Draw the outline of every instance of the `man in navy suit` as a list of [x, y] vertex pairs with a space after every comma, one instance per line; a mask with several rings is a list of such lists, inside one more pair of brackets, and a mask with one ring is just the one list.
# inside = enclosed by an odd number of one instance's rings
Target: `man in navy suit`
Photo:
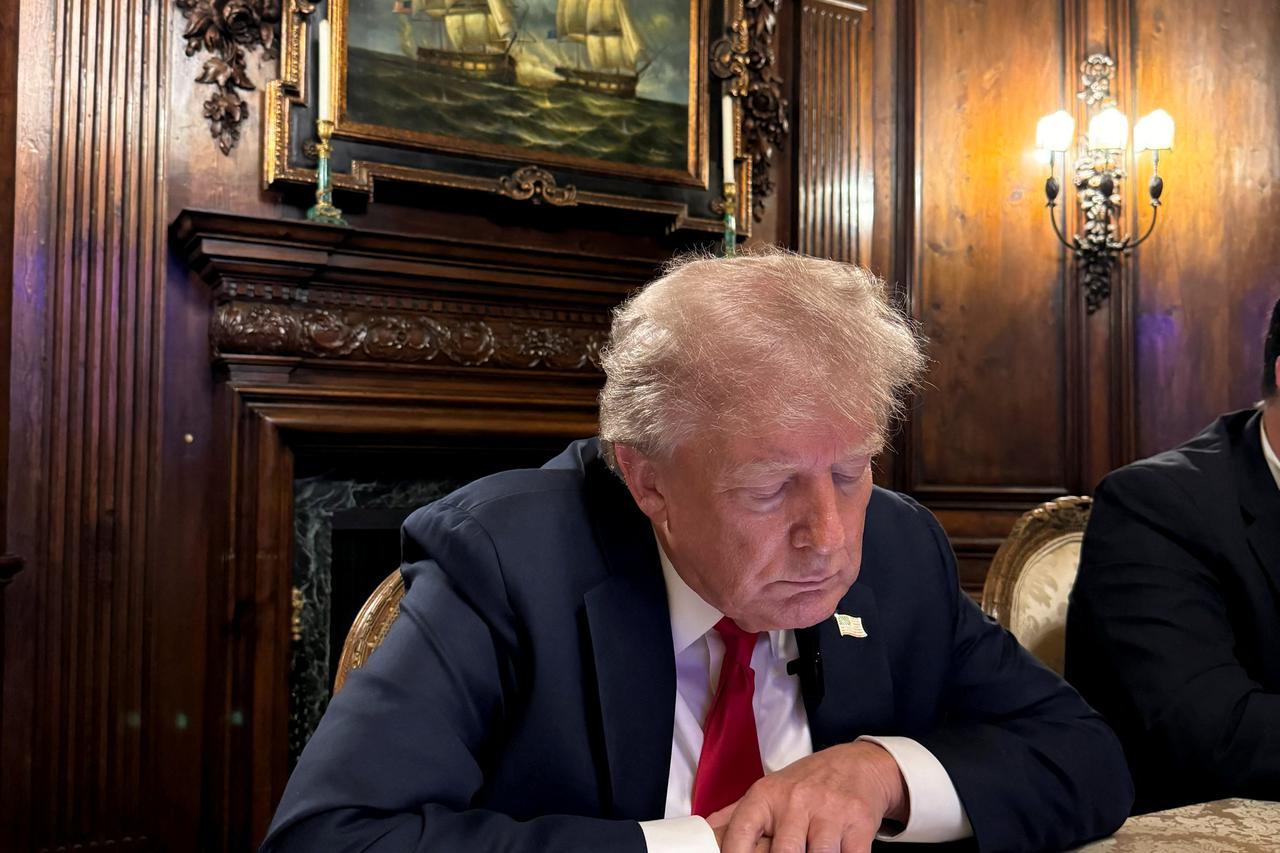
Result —
[[1275, 303], [1265, 341], [1262, 377], [1263, 402], [1257, 407], [1224, 415], [1183, 446], [1112, 472], [1098, 487], [1082, 550], [1080, 571], [1068, 609], [1066, 676], [1113, 724], [1127, 752], [1136, 787], [1137, 812], [1232, 797], [1280, 800], [1280, 391], [1280, 302]]
[[1133, 792], [1116, 737], [1079, 696], [982, 615], [958, 587], [954, 558], [938, 522], [911, 499], [872, 486], [871, 465], [906, 389], [916, 383], [925, 363], [911, 326], [888, 305], [882, 283], [858, 268], [782, 253], [680, 262], [617, 311], [606, 352], [600, 440], [577, 442], [542, 468], [486, 477], [415, 513], [404, 525], [405, 599], [386, 641], [335, 698], [295, 769], [263, 849], [267, 851], [369, 850], [374, 851], [866, 851], [875, 840], [954, 842], [991, 851], [1058, 850], [1113, 831], [1127, 815]]

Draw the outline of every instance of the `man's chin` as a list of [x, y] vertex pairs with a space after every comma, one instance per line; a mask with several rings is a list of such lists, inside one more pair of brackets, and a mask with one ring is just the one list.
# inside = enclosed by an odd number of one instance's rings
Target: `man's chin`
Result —
[[843, 594], [829, 588], [819, 588], [795, 592], [778, 601], [765, 612], [760, 614], [761, 620], [767, 626], [756, 630], [791, 630], [808, 627], [819, 623], [832, 616]]

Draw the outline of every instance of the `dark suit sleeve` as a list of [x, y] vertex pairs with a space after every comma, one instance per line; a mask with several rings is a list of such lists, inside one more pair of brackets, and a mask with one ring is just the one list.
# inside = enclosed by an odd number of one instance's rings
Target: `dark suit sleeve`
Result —
[[[413, 516], [405, 527], [405, 574], [409, 585], [398, 617], [382, 645], [362, 668], [353, 672], [330, 706], [300, 758], [262, 848], [262, 852], [371, 851], [375, 853], [481, 850], [528, 851], [645, 851], [639, 823], [578, 816], [545, 816], [525, 821], [471, 806], [485, 783], [486, 755], [496, 748], [519, 690], [518, 638], [495, 549], [484, 530], [464, 511], [439, 503]], [[460, 571], [468, 577], [465, 589], [450, 577]]]
[[949, 678], [944, 702], [945, 716], [938, 728], [916, 738], [938, 758], [951, 777], [982, 851], [1058, 851], [1113, 832], [1127, 818], [1134, 793], [1120, 744], [1107, 724], [1058, 676], [1035, 660], [1010, 634], [985, 617], [973, 601], [959, 589], [954, 558], [947, 539], [935, 519], [927, 515], [945, 576], [938, 580], [950, 591], [954, 624]]
[[1242, 795], [1270, 799], [1280, 795], [1280, 695], [1265, 692], [1248, 674], [1236, 654], [1236, 640], [1225, 601], [1224, 578], [1214, 570], [1215, 556], [1203, 533], [1211, 515], [1162, 470], [1139, 466], [1112, 473], [1097, 490], [1069, 614], [1066, 661], [1068, 678], [1116, 725], [1134, 762], [1140, 795], [1146, 800], [1148, 787], [1156, 793], [1148, 805], [1161, 806], [1161, 796], [1189, 801]]

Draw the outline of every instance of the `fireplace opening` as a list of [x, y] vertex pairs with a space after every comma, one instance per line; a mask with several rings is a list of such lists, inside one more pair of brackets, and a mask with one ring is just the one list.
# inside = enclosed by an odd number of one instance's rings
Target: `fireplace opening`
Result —
[[331, 699], [334, 676], [348, 629], [369, 595], [400, 563], [400, 525], [412, 511], [481, 476], [511, 468], [538, 467], [561, 450], [566, 442], [556, 439], [504, 444], [500, 446], [457, 443], [431, 447], [363, 447], [304, 446], [295, 448], [293, 596], [294, 612], [290, 667], [289, 765], [293, 766]]

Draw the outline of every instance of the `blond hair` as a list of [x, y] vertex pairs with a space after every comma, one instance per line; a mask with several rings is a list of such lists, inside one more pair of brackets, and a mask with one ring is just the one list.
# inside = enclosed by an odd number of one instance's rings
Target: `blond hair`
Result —
[[917, 384], [926, 366], [921, 342], [910, 321], [889, 303], [883, 281], [861, 267], [768, 248], [729, 258], [694, 255], [674, 259], [660, 276], [615, 310], [609, 343], [601, 355], [607, 380], [600, 394], [600, 436], [606, 459], [614, 466], [613, 444], [624, 444], [650, 455], [666, 455], [700, 430], [737, 432], [765, 427], [796, 427], [840, 417], [870, 433], [879, 450], [887, 440], [888, 424], [902, 409], [905, 393]]

